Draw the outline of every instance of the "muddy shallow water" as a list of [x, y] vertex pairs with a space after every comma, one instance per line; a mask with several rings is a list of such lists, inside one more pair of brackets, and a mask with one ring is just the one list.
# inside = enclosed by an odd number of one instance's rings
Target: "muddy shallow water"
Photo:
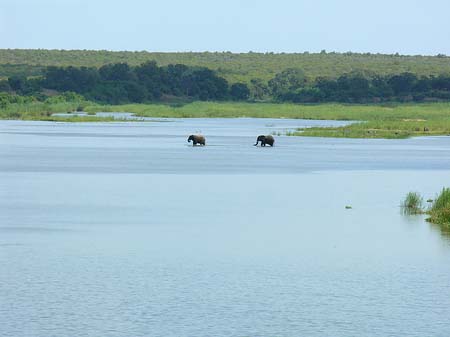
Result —
[[[171, 119], [163, 122], [103, 123], [63, 123], [0, 121], [0, 336], [294, 336], [447, 336], [450, 329], [450, 234], [418, 217], [403, 217], [398, 206], [403, 196], [410, 190], [420, 191], [426, 198], [432, 197], [444, 186], [450, 186], [450, 137], [436, 137], [401, 140], [366, 140], [278, 137], [274, 148], [252, 147], [258, 134], [281, 133], [296, 127], [337, 124], [324, 121], [245, 119]], [[186, 142], [188, 134], [199, 131], [207, 136], [207, 146], [194, 148]]]

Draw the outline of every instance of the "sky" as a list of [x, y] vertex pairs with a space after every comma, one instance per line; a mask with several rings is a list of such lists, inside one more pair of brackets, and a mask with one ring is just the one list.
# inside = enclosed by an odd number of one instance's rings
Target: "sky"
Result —
[[440, 53], [450, 55], [450, 0], [378, 0], [374, 1], [358, 0], [230, 0], [222, 1], [200, 0], [0, 0], [0, 48], [92, 49], [171, 52], [176, 51], [289, 52], [318, 52], [322, 50], [341, 52], [360, 52], [435, 55]]

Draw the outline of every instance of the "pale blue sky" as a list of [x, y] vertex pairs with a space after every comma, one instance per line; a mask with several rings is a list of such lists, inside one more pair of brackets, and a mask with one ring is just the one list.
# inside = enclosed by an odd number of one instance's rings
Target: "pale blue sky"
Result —
[[434, 55], [439, 53], [450, 54], [450, 0], [379, 0], [375, 1], [353, 0], [278, 0], [274, 1], [256, 0], [192, 0], [188, 1], [176, 0], [155, 1], [151, 0], [0, 0], [0, 48], [96, 49], [166, 51], [223, 51], [244, 52], [251, 51], [298, 52], [309, 51], [316, 52], [322, 50], [343, 52], [347, 51]]

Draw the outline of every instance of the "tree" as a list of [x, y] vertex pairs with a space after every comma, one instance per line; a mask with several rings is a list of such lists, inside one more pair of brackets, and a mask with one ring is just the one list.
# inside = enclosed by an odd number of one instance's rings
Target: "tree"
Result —
[[401, 96], [408, 95], [412, 93], [412, 90], [417, 80], [417, 76], [411, 73], [403, 73], [401, 74], [392, 76], [388, 81], [389, 85], [391, 86], [393, 91], [396, 96]]
[[337, 82], [338, 98], [339, 101], [350, 102], [361, 102], [366, 101], [370, 97], [369, 82], [366, 78], [361, 75], [357, 74], [351, 74], [347, 75], [344, 75], [338, 78]]
[[288, 92], [304, 87], [306, 83], [306, 78], [302, 70], [297, 68], [293, 69], [287, 69], [278, 74], [272, 79], [268, 83], [270, 88], [273, 95], [277, 98]]
[[7, 92], [11, 91], [12, 88], [11, 87], [8, 81], [6, 80], [0, 80], [0, 92]]
[[252, 79], [250, 82], [250, 95], [251, 99], [256, 100], [261, 100], [265, 99], [270, 95], [270, 91], [268, 86], [267, 83], [262, 80], [257, 78], [258, 79]]
[[230, 90], [230, 94], [232, 99], [235, 100], [245, 100], [249, 99], [250, 91], [247, 85], [243, 83], [235, 83], [231, 86]]
[[181, 81], [182, 91], [186, 96], [195, 97], [201, 100], [220, 100], [225, 99], [228, 95], [228, 82], [224, 79], [218, 76], [211, 70], [207, 68], [195, 68], [190, 71], [184, 73]]
[[26, 78], [21, 76], [13, 76], [8, 78], [8, 83], [12, 90], [19, 92], [24, 88], [26, 80]]
[[115, 81], [127, 81], [134, 80], [135, 74], [131, 70], [130, 66], [125, 63], [117, 63], [115, 64], [110, 64], [102, 66], [99, 70], [99, 73], [102, 80]]
[[149, 99], [156, 99], [160, 98], [163, 92], [162, 88], [163, 82], [163, 71], [157, 65], [155, 61], [149, 61], [142, 64], [134, 69], [137, 76], [138, 80], [142, 86], [146, 87], [148, 94]]

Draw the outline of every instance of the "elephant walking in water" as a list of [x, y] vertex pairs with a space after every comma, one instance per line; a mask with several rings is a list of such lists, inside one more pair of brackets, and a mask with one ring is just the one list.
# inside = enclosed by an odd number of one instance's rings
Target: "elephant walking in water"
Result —
[[192, 141], [193, 142], [193, 146], [196, 146], [197, 144], [202, 145], [206, 145], [205, 141], [205, 137], [202, 135], [190, 135], [187, 141], [190, 142]]
[[261, 146], [266, 146], [266, 144], [273, 146], [275, 141], [274, 137], [271, 135], [261, 135], [257, 137], [256, 145], [255, 143], [254, 146], [257, 146], [259, 142], [261, 142]]

